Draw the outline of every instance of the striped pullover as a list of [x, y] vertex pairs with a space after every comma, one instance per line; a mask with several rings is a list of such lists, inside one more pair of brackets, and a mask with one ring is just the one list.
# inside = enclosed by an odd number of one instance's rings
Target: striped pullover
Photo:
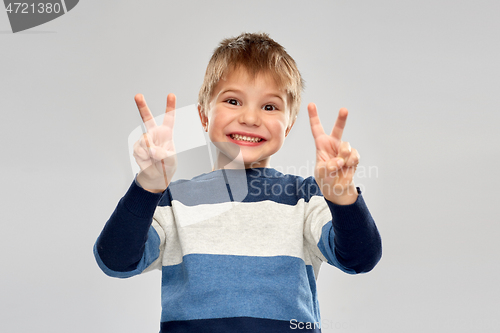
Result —
[[134, 182], [121, 200], [99, 236], [94, 247], [94, 255], [99, 266], [108, 276], [126, 278], [154, 269], [162, 269], [162, 296], [161, 333], [246, 332], [270, 333], [293, 332], [321, 332], [321, 323], [316, 286], [316, 281], [321, 263], [326, 262], [350, 274], [369, 272], [381, 258], [381, 238], [359, 190], [357, 201], [351, 205], [339, 206], [324, 199], [313, 177], [305, 178], [283, 174], [272, 168], [257, 168], [242, 170], [217, 170], [191, 179], [172, 182], [164, 193], [156, 194], [144, 190]]

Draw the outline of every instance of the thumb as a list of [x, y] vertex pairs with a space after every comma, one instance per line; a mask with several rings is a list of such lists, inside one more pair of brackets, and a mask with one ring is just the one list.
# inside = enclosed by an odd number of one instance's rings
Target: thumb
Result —
[[163, 148], [158, 146], [155, 146], [150, 148], [150, 157], [156, 160], [162, 160], [168, 157], [168, 155], [167, 151]]
[[341, 169], [345, 164], [345, 162], [343, 158], [338, 157], [330, 159], [327, 163], [327, 169], [330, 171], [335, 171]]

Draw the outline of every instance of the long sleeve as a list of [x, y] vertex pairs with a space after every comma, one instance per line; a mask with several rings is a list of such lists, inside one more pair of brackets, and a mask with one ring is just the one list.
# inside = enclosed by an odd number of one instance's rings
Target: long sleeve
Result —
[[358, 197], [355, 203], [348, 205], [337, 205], [325, 199], [332, 215], [332, 220], [323, 226], [322, 231], [321, 239], [318, 246], [327, 259], [330, 264], [340, 264], [346, 272], [354, 274], [368, 272], [377, 264], [381, 257], [382, 251], [381, 239], [374, 221], [364, 201], [359, 188], [358, 189]]
[[350, 205], [338, 205], [328, 201], [323, 196], [314, 178], [308, 177], [302, 181], [300, 194], [304, 199], [305, 204], [304, 215], [304, 236], [307, 241], [309, 250], [319, 261], [325, 261], [347, 273], [352, 274], [368, 272], [377, 264], [381, 257], [382, 248], [380, 236], [374, 221], [363, 198], [361, 191], [357, 187], [358, 195], [357, 201]]
[[94, 254], [99, 267], [108, 275], [115, 277], [129, 277], [140, 273], [159, 258], [161, 238], [152, 226], [153, 215], [162, 195], [148, 192], [133, 182], [125, 195], [120, 201], [103, 229], [94, 246]]

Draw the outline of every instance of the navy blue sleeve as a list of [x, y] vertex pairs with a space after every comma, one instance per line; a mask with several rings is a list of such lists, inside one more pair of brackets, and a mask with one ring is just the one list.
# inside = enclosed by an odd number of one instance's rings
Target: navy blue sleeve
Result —
[[121, 272], [128, 272], [136, 269], [143, 256], [155, 209], [163, 194], [161, 193], [152, 193], [143, 189], [134, 181], [124, 196], [119, 202], [116, 208], [107, 222], [97, 240], [94, 248], [95, 254], [104, 265], [112, 271]]
[[334, 243], [335, 255], [337, 261], [348, 270], [352, 270], [356, 273], [363, 273], [372, 270], [379, 261], [382, 254], [382, 247], [380, 235], [373, 219], [364, 201], [359, 188], [357, 188], [358, 192], [358, 198], [353, 204], [347, 205], [337, 205], [325, 199], [332, 214], [332, 222], [333, 228], [330, 229], [329, 241]]

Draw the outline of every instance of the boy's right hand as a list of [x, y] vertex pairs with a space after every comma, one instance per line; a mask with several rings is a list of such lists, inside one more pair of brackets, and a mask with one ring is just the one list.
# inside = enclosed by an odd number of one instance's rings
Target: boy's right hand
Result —
[[137, 180], [142, 187], [150, 192], [157, 193], [163, 192], [168, 186], [176, 170], [177, 162], [173, 140], [173, 130], [175, 115], [176, 96], [172, 94], [167, 95], [167, 105], [163, 123], [157, 126], [142, 94], [136, 94], [135, 100], [147, 132], [134, 144], [134, 150], [133, 155], [141, 170], [137, 176]]

